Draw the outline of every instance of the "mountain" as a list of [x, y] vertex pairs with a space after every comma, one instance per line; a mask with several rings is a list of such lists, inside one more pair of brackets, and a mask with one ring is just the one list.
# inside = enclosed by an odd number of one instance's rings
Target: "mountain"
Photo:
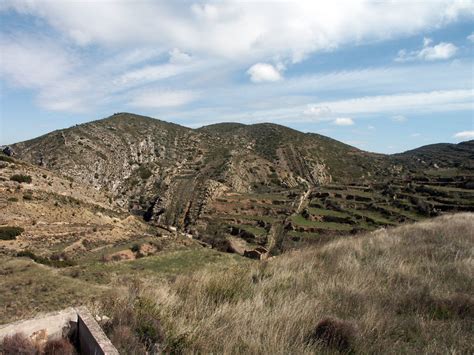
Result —
[[473, 209], [472, 193], [474, 145], [472, 141], [453, 145], [434, 145], [391, 156], [366, 152], [321, 135], [301, 132], [279, 125], [266, 123], [250, 125], [223, 123], [192, 129], [131, 113], [118, 113], [108, 118], [53, 132], [31, 140], [11, 145], [16, 157], [72, 178], [78, 182], [109, 194], [115, 203], [152, 224], [163, 226], [172, 225], [218, 247], [227, 250], [240, 250], [256, 245], [264, 245], [277, 252], [303, 242], [313, 242], [321, 237], [391, 225], [448, 211]]

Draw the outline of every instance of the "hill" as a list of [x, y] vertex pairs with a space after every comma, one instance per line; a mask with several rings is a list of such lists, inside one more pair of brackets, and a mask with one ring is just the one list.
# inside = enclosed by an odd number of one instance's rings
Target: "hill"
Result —
[[472, 210], [473, 144], [469, 143], [423, 147], [417, 150], [393, 156], [365, 152], [327, 137], [316, 134], [303, 133], [283, 126], [268, 123], [249, 125], [227, 123], [208, 126], [195, 130], [150, 118], [128, 113], [118, 113], [108, 118], [53, 132], [44, 136], [11, 146], [18, 158], [70, 177], [79, 182], [106, 193], [121, 207], [155, 225], [171, 225], [222, 250], [241, 250], [261, 245], [271, 249], [274, 253], [343, 233], [374, 229], [381, 226], [416, 220], [448, 211]]

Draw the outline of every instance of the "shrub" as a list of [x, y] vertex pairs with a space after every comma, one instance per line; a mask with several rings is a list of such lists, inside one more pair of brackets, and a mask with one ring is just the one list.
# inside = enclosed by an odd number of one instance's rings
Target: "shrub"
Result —
[[155, 353], [160, 353], [160, 349], [165, 343], [165, 335], [163, 330], [157, 305], [153, 300], [140, 296], [140, 286], [138, 283], [130, 286], [127, 297], [116, 297], [104, 299], [103, 311], [110, 316], [110, 320], [103, 325], [104, 330], [120, 353], [132, 354], [144, 354], [148, 352]]
[[113, 328], [113, 329], [108, 335], [111, 341], [120, 353], [127, 354], [145, 354], [146, 351], [144, 345], [140, 343], [138, 338], [130, 326], [124, 325], [119, 325]]
[[130, 248], [131, 250], [131, 251], [135, 253], [140, 251], [140, 245], [137, 243], [136, 243]]
[[9, 200], [7, 201], [12, 202], [18, 202], [18, 198], [14, 197], [11, 197], [7, 199]]
[[21, 183], [31, 183], [32, 181], [32, 180], [31, 176], [27, 175], [19, 174], [14, 174], [16, 175], [12, 175], [10, 178], [11, 181], [15, 181]]
[[0, 161], [3, 161], [13, 163], [14, 161], [13, 159], [9, 157], [2, 154], [0, 154]]
[[44, 355], [72, 355], [76, 354], [76, 352], [73, 346], [69, 340], [62, 338], [60, 339], [50, 340], [49, 339], [45, 345], [43, 352]]
[[139, 298], [135, 306], [136, 325], [135, 329], [138, 336], [141, 341], [148, 349], [152, 348], [154, 344], [163, 343], [165, 338], [155, 303], [145, 298]]
[[33, 200], [33, 196], [31, 192], [27, 192], [23, 194], [23, 200]]
[[143, 166], [140, 166], [138, 170], [140, 176], [142, 180], [147, 180], [152, 174], [152, 172], [147, 168]]
[[347, 352], [351, 351], [353, 339], [355, 335], [355, 330], [351, 323], [341, 320], [333, 318], [325, 318], [318, 323], [310, 336], [310, 342], [319, 342], [327, 346], [338, 350], [342, 352]]
[[38, 263], [53, 267], [59, 268], [73, 266], [77, 264], [72, 260], [66, 260], [52, 259], [37, 255], [30, 251], [26, 250], [25, 251], [21, 251], [16, 254], [17, 257], [27, 257]]
[[2, 343], [2, 354], [7, 355], [15, 355], [19, 354], [26, 355], [34, 355], [38, 353], [38, 352], [33, 343], [28, 337], [21, 333], [17, 333], [10, 336], [10, 335], [5, 336]]
[[4, 227], [0, 227], [0, 240], [13, 240], [25, 230], [21, 227], [17, 227], [5, 226]]

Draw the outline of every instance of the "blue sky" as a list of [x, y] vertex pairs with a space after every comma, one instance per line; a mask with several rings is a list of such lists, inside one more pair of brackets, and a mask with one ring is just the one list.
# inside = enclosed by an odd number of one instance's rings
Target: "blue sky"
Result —
[[259, 2], [219, 1], [139, 1], [6, 1], [0, 3], [0, 145], [36, 137], [53, 130], [109, 116], [115, 112], [133, 112], [192, 127], [227, 121], [247, 123], [274, 122], [306, 132], [320, 133], [369, 151], [393, 153], [436, 142], [458, 142], [474, 138], [474, 1], [288, 1]]

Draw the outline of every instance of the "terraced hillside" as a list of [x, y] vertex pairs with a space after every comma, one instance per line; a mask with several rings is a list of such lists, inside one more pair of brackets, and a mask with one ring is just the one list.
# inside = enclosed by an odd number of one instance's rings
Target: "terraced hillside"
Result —
[[275, 253], [303, 244], [323, 241], [344, 233], [352, 233], [412, 221], [450, 211], [472, 211], [474, 143], [442, 144], [423, 147], [416, 150], [391, 156], [369, 153], [317, 134], [307, 134], [274, 124], [245, 125], [234, 123], [215, 124], [195, 130], [146, 117], [121, 112], [108, 118], [54, 132], [30, 141], [14, 144], [12, 148], [17, 157], [64, 175], [106, 194], [119, 206], [153, 225], [171, 225], [220, 249], [240, 252], [256, 246], [266, 246]]

